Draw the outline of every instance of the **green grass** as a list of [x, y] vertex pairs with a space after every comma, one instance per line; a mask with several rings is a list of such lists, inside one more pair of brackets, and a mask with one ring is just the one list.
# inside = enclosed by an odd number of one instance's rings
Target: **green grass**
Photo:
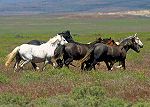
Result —
[[[1, 64], [0, 65], [1, 69], [0, 76], [0, 84], [2, 88], [0, 88], [0, 106], [5, 107], [33, 106], [38, 107], [84, 107], [85, 105], [91, 107], [128, 107], [132, 106], [135, 107], [148, 107], [150, 99], [149, 92], [150, 94], [149, 88], [150, 84], [149, 74], [150, 76], [149, 69], [150, 42], [150, 30], [149, 32], [150, 24], [150, 18], [134, 18], [107, 19], [109, 18], [103, 19], [82, 18], [80, 19], [61, 19], [54, 17], [44, 16], [40, 15], [38, 16], [6, 16], [0, 17], [0, 59]], [[130, 63], [132, 65], [127, 65], [127, 70], [113, 70], [111, 73], [103, 69], [100, 69], [96, 71], [86, 72], [81, 73], [79, 69], [73, 69], [69, 70], [68, 68], [57, 69], [53, 69], [48, 65], [46, 70], [42, 72], [36, 72], [32, 70], [24, 70], [20, 72], [13, 73], [12, 66], [5, 70], [4, 64], [6, 55], [10, 52], [17, 46], [21, 44], [26, 43], [31, 40], [35, 39], [48, 41], [50, 37], [54, 36], [58, 33], [66, 30], [70, 30], [72, 34], [74, 39], [79, 42], [86, 43], [94, 40], [99, 37], [101, 33], [102, 38], [107, 38], [111, 37], [116, 41], [138, 32], [138, 35], [144, 44], [144, 47], [139, 54], [133, 51], [129, 51], [127, 55], [127, 64]], [[134, 68], [139, 67], [139, 69], [131, 70], [130, 69], [132, 67]]]
[[113, 98], [108, 98], [106, 94], [104, 89], [98, 86], [81, 86], [83, 87], [75, 88], [73, 91], [73, 92], [68, 95], [57, 96], [48, 98], [46, 99], [42, 98], [35, 100], [28, 105], [32, 105], [31, 104], [38, 107], [43, 107], [41, 106], [48, 107], [50, 104], [53, 107], [86, 107], [84, 106], [89, 107], [125, 107], [130, 106], [130, 103], [128, 103], [121, 99]]
[[27, 71], [23, 73], [22, 74], [19, 80], [19, 83], [22, 84], [27, 85], [25, 84], [34, 83], [48, 81], [52, 80], [53, 79], [57, 81], [55, 82], [59, 81], [58, 82], [63, 84], [67, 81], [78, 81], [78, 80], [80, 77], [80, 75], [71, 71], [67, 68], [62, 68], [61, 70], [59, 69], [52, 69], [51, 71], [51, 69], [44, 72], [43, 72]]
[[6, 75], [2, 73], [0, 73], [0, 84], [7, 84], [11, 81], [10, 80], [7, 75]]
[[29, 102], [29, 100], [23, 96], [9, 93], [4, 93], [0, 94], [0, 107], [25, 107]]
[[86, 19], [83, 18], [79, 19], [71, 18], [73, 19], [65, 19], [55, 18], [42, 15], [44, 16], [8, 16], [0, 17], [0, 34], [43, 34], [54, 34], [58, 32], [60, 32], [67, 29], [71, 30], [73, 33], [78, 34], [90, 34], [102, 32], [143, 32], [147, 32], [149, 31], [150, 23], [150, 19], [148, 18], [132, 18], [108, 19], [109, 18], [103, 19], [94, 19], [90, 18]]

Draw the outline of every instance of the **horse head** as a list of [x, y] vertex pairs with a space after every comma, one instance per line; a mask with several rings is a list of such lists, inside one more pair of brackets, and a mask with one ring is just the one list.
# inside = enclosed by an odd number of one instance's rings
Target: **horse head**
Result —
[[135, 35], [130, 37], [129, 39], [131, 40], [131, 49], [132, 49], [137, 52], [140, 52], [140, 48], [143, 48], [143, 44], [137, 35], [137, 32]]
[[74, 41], [71, 35], [69, 30], [65, 31], [64, 31], [58, 34], [61, 35], [65, 38], [67, 42], [74, 42]]
[[125, 49], [127, 52], [130, 48], [137, 52], [140, 52], [140, 47], [138, 43], [137, 44], [134, 36], [130, 36], [122, 40], [122, 43], [121, 41], [120, 46], [123, 46], [121, 47], [125, 48]]
[[139, 48], [143, 48], [143, 44], [137, 35], [137, 33], [133, 36], [135, 40], [135, 42], [141, 47]]
[[132, 38], [131, 41], [131, 47], [130, 45], [131, 49], [132, 49], [138, 53], [140, 52], [140, 45], [136, 43], [136, 42], [135, 38]]
[[63, 45], [67, 43], [68, 43], [64, 37], [62, 36], [64, 35], [61, 35], [57, 34], [58, 38], [58, 40], [59, 44]]

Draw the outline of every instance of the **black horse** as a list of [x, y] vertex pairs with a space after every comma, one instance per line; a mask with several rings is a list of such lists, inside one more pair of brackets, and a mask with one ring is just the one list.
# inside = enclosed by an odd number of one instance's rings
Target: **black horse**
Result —
[[[70, 43], [75, 42], [72, 37], [69, 30], [66, 31], [62, 31], [64, 32], [58, 33], [58, 34], [63, 36], [66, 40], [68, 43], [72, 42]], [[27, 43], [28, 44], [36, 45], [40, 45], [47, 42], [45, 41], [36, 40], [32, 40]], [[39, 69], [35, 63], [31, 62], [32, 65], [35, 70], [38, 69]], [[16, 58], [16, 60], [21, 58], [19, 54], [20, 53], [17, 53]], [[60, 60], [60, 59], [58, 59], [57, 61], [59, 64]], [[15, 61], [14, 68], [16, 64], [16, 63]]]
[[[119, 46], [109, 46], [105, 44], [100, 43], [96, 44], [90, 49], [89, 50], [85, 57], [83, 58], [81, 62], [84, 63], [85, 61], [88, 65], [92, 65], [90, 66], [89, 66], [88, 70], [90, 70], [95, 67], [95, 66], [97, 63], [98, 62], [104, 61], [105, 62], [108, 69], [109, 70], [111, 70], [114, 64], [115, 63], [119, 61], [121, 62], [123, 68], [126, 69], [125, 64], [126, 55], [128, 50], [131, 49], [132, 49], [137, 52], [140, 52], [140, 48], [142, 48], [141, 44], [137, 44], [142, 42], [138, 39], [137, 41], [136, 38], [138, 37], [132, 36], [131, 36], [127, 38], [122, 41]], [[109, 64], [110, 62], [110, 66]]]
[[[58, 33], [58, 35], [62, 35], [66, 40], [66, 41], [70, 43], [75, 42], [72, 37], [69, 30], [65, 31], [64, 31], [60, 33]], [[36, 45], [40, 45], [47, 42], [45, 41], [36, 40], [32, 40], [27, 43], [28, 44]]]
[[[65, 66], [69, 67], [69, 63], [70, 65], [73, 60], [81, 60], [86, 54], [88, 50], [89, 49], [93, 47], [96, 43], [100, 43], [103, 42], [108, 43], [108, 40], [111, 45], [111, 37], [110, 39], [106, 39], [102, 40], [101, 38], [98, 39], [95, 41], [89, 44], [84, 44], [76, 42], [74, 43], [68, 43], [64, 45], [63, 45], [59, 48], [55, 50], [54, 55], [54, 56], [56, 59], [61, 57], [63, 54], [63, 62], [65, 65]], [[84, 65], [83, 63], [81, 66], [81, 69], [83, 69]], [[62, 65], [61, 68], [63, 65], [62, 63]]]

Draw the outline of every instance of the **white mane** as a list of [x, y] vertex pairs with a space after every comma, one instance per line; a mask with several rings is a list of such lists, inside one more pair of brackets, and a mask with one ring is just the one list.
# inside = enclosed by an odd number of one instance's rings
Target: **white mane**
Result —
[[48, 42], [51, 43], [57, 42], [55, 41], [59, 39], [57, 38], [61, 38], [61, 36], [57, 34], [58, 35], [52, 38], [50, 38]]
[[136, 33], [135, 35], [129, 36], [125, 38], [120, 40], [121, 41], [115, 42], [118, 46], [121, 42], [122, 42], [127, 39], [130, 39], [136, 36]]

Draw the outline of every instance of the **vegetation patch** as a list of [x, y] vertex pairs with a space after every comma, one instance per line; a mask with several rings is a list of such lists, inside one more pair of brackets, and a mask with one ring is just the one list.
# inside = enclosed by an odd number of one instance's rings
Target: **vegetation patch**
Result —
[[6, 84], [10, 82], [10, 80], [5, 74], [1, 73], [0, 74], [0, 83], [5, 84]]
[[20, 80], [19, 78], [19, 83], [23, 84], [32, 83], [30, 82], [35, 82], [42, 81], [43, 78], [42, 77], [40, 72], [27, 71], [22, 74]]
[[105, 89], [99, 86], [81, 86], [83, 87], [78, 87], [73, 90], [69, 95], [61, 95], [48, 98], [44, 98], [32, 101], [30, 104], [31, 105], [33, 105], [37, 107], [43, 107], [41, 106], [48, 107], [48, 105], [51, 105], [53, 107], [86, 107], [84, 106], [89, 107], [100, 107], [98, 106], [107, 107], [124, 107], [128, 105], [129, 104], [125, 102], [125, 101], [117, 99], [116, 98], [110, 99], [106, 96], [106, 92]]
[[7, 106], [14, 107], [12, 106], [21, 107], [25, 107], [29, 102], [29, 100], [23, 96], [10, 93], [3, 93], [1, 94], [0, 95], [0, 104], [1, 106], [5, 106], [9, 107]]

